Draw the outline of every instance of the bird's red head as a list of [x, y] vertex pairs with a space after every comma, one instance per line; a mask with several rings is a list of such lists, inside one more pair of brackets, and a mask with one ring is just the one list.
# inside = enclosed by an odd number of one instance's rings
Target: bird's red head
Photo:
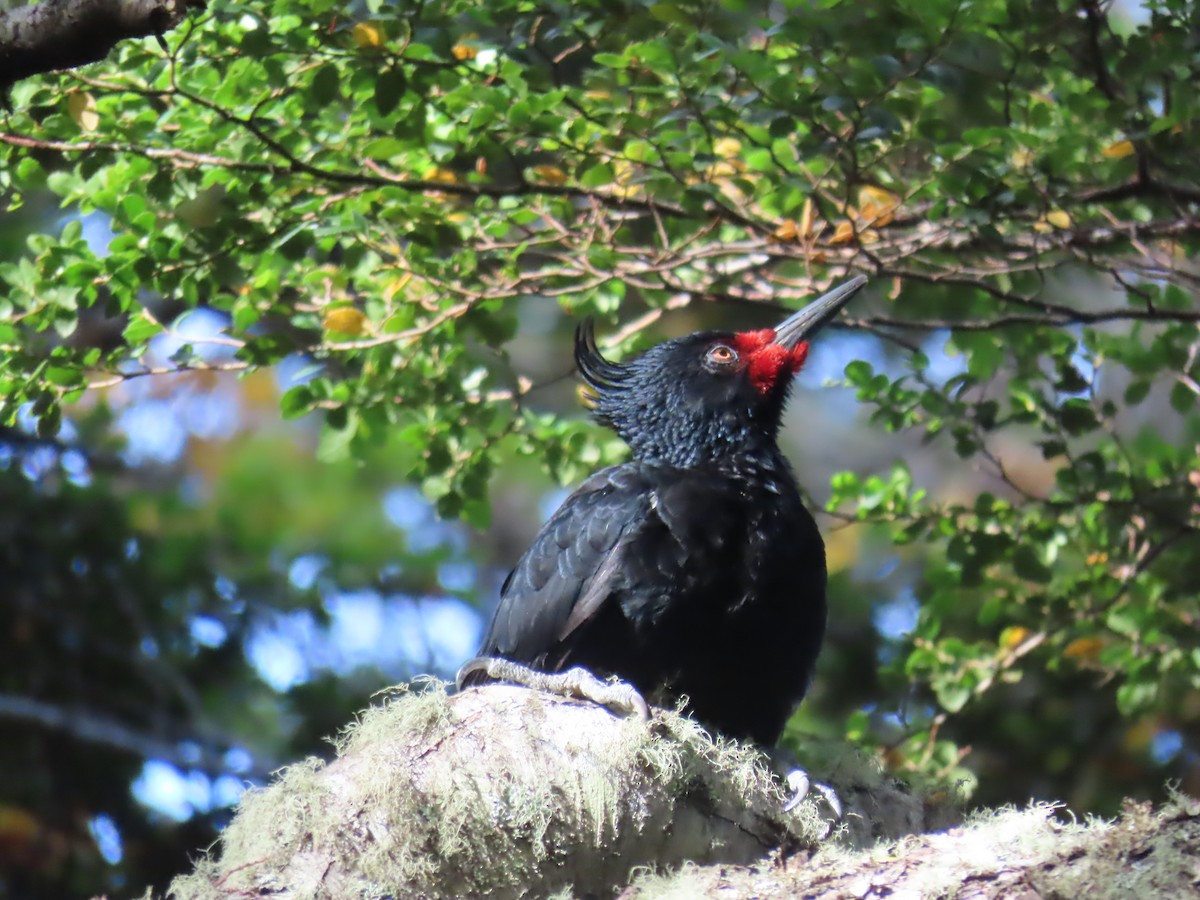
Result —
[[793, 375], [801, 369], [808, 355], [808, 340], [830, 321], [867, 280], [861, 276], [839, 286], [772, 328], [742, 332], [701, 332], [661, 343], [629, 362], [615, 363], [600, 354], [589, 322], [577, 331], [576, 360], [593, 401], [594, 415], [628, 442], [636, 458], [686, 466], [733, 456], [776, 451], [775, 439]]
[[799, 372], [807, 358], [809, 346], [808, 341], [802, 341], [789, 348], [778, 343], [775, 328], [736, 333], [730, 342], [745, 362], [746, 372], [752, 384], [762, 394], [767, 393], [783, 380], [788, 379]]

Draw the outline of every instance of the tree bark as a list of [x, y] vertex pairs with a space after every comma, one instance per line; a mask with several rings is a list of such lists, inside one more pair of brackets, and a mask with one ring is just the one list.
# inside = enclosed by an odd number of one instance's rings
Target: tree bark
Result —
[[728, 900], [765, 900], [802, 897], [808, 900], [920, 900], [931, 898], [950, 900], [1162, 900], [1200, 897], [1200, 802], [1180, 796], [1156, 812], [1150, 804], [1129, 801], [1117, 822], [1091, 821], [1084, 825], [1060, 819], [1054, 804], [978, 813], [968, 825], [941, 833], [911, 837], [852, 854], [822, 852], [811, 858], [792, 857], [768, 868], [736, 866], [687, 867], [672, 875], [646, 878], [621, 892], [619, 900], [644, 900], [661, 895]]
[[69, 68], [102, 60], [120, 40], [162, 34], [179, 24], [184, 18], [189, 6], [202, 6], [201, 0], [44, 0], [38, 3], [0, 13], [0, 94], [6, 95], [9, 87], [17, 81], [31, 75]]
[[817, 797], [786, 814], [783, 793], [766, 757], [754, 748], [712, 739], [693, 722], [673, 712], [656, 711], [651, 722], [617, 718], [605, 709], [510, 686], [491, 685], [450, 696], [437, 682], [422, 692], [404, 692], [368, 713], [338, 741], [338, 758], [329, 764], [313, 760], [287, 770], [273, 786], [248, 793], [215, 852], [170, 887], [174, 900], [246, 897], [296, 898], [543, 897], [569, 889], [573, 897], [789, 897], [988, 898], [1189, 896], [1200, 884], [1200, 806], [1182, 797], [1160, 812], [1132, 804], [1118, 823], [1075, 824], [1058, 819], [1052, 805], [980, 814], [967, 824], [934, 834], [954, 820], [954, 807], [924, 799], [850, 750], [832, 760], [827, 775], [846, 807], [840, 822]]

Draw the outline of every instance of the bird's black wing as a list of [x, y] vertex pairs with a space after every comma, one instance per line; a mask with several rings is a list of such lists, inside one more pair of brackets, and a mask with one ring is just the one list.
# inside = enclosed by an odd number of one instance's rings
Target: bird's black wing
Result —
[[[670, 605], [672, 595], [688, 589], [694, 570], [706, 564], [704, 551], [721, 542], [721, 535], [701, 523], [713, 521], [711, 503], [721, 501], [722, 487], [684, 470], [633, 462], [598, 472], [579, 487], [545, 525], [504, 584], [496, 613], [480, 649], [480, 656], [499, 656], [536, 667], [555, 668], [570, 664], [590, 664], [602, 669], [611, 668], [599, 654], [633, 652], [635, 648], [614, 646]], [[696, 497], [706, 508], [687, 508], [684, 497]]]

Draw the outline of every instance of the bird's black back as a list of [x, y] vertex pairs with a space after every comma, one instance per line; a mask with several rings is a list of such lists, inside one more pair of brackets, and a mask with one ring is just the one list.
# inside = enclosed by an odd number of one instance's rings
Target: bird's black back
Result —
[[650, 697], [666, 704], [686, 695], [691, 715], [724, 734], [773, 744], [807, 688], [823, 635], [826, 615], [824, 550], [816, 525], [802, 504], [786, 463], [775, 455], [742, 468], [712, 464], [686, 468], [638, 460], [604, 470], [585, 481], [547, 522], [505, 582], [497, 610], [480, 649], [480, 655], [501, 657], [551, 672], [580, 665], [599, 675], [621, 677]]

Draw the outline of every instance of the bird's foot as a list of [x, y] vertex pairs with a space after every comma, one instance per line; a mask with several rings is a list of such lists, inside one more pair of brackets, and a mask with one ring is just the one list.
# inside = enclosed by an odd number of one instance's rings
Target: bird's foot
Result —
[[843, 814], [842, 804], [835, 790], [828, 785], [811, 781], [807, 772], [799, 768], [794, 768], [784, 775], [785, 783], [792, 792], [792, 796], [783, 806], [784, 812], [792, 812], [811, 792], [815, 791], [821, 795], [833, 813], [836, 819], [841, 819]]
[[469, 676], [480, 674], [492, 680], [509, 682], [562, 696], [584, 699], [627, 715], [637, 714], [643, 720], [650, 720], [649, 706], [639, 692], [630, 684], [617, 680], [603, 680], [580, 666], [556, 673], [546, 673], [512, 661], [494, 657], [476, 657], [466, 662], [457, 672], [456, 681], [460, 689]]
[[824, 799], [835, 818], [840, 819], [843, 813], [841, 801], [834, 789], [825, 784], [812, 781], [806, 771], [798, 766], [796, 758], [790, 751], [777, 747], [766, 750], [767, 757], [771, 760], [776, 771], [786, 785], [790, 795], [783, 807], [784, 812], [790, 812], [815, 791]]

